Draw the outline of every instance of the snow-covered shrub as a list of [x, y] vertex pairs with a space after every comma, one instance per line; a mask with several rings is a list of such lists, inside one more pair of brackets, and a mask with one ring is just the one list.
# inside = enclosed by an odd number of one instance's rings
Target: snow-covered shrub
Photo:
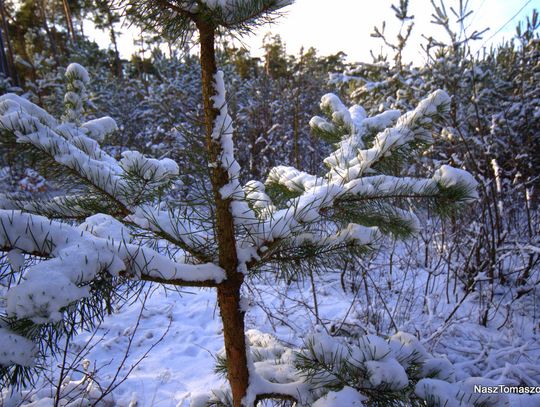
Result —
[[[323, 332], [312, 333], [307, 339], [303, 349], [293, 349], [284, 345], [271, 335], [250, 329], [246, 334], [249, 345], [252, 380], [259, 393], [288, 395], [301, 406], [333, 407], [354, 406], [418, 406], [441, 407], [451, 406], [460, 407], [509, 406], [508, 396], [504, 394], [482, 394], [474, 392], [474, 385], [493, 386], [497, 383], [487, 379], [471, 377], [463, 380], [456, 380], [455, 369], [448, 359], [431, 355], [419, 341], [411, 334], [399, 332], [385, 339], [375, 335], [363, 335], [356, 338], [335, 337]], [[207, 404], [230, 406], [230, 396], [225, 388], [209, 394], [196, 394], [192, 402], [192, 407], [201, 407]], [[223, 370], [224, 362], [221, 354], [218, 372]]]
[[502, 314], [499, 305], [511, 298], [516, 300], [537, 287], [540, 256], [534, 250], [539, 238], [538, 196], [538, 135], [540, 131], [538, 96], [540, 43], [539, 38], [540, 19], [537, 11], [517, 26], [516, 37], [483, 53], [473, 54], [469, 46], [482, 35], [478, 31], [460, 32], [463, 21], [475, 17], [465, 2], [455, 9], [459, 15], [452, 17], [446, 1], [432, 1], [434, 22], [444, 27], [448, 38], [429, 38], [425, 47], [427, 63], [421, 67], [392, 64], [380, 56], [371, 63], [360, 63], [342, 73], [332, 74], [332, 80], [346, 90], [352, 100], [371, 106], [371, 114], [380, 108], [407, 109], [424, 94], [441, 88], [450, 96], [449, 119], [429, 152], [409, 170], [416, 174], [419, 168], [434, 168], [446, 164], [473, 172], [479, 183], [477, 205], [471, 206], [461, 219], [452, 219], [425, 229], [425, 236], [430, 234], [436, 238], [426, 242], [416, 252], [429, 252], [433, 259], [447, 259], [448, 273], [461, 283], [457, 285], [467, 293], [477, 296], [479, 306], [478, 319], [485, 326]]

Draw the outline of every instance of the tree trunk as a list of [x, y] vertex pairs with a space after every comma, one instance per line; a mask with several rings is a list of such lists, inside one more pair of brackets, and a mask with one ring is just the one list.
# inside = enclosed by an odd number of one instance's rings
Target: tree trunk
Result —
[[[226, 271], [227, 280], [217, 288], [218, 303], [223, 324], [225, 349], [226, 349], [228, 379], [231, 387], [234, 407], [240, 407], [249, 385], [249, 374], [247, 360], [245, 338], [244, 313], [240, 306], [240, 290], [244, 277], [238, 270], [238, 262], [234, 232], [234, 222], [230, 207], [230, 199], [222, 199], [219, 189], [229, 182], [229, 177], [227, 171], [219, 165], [212, 169], [211, 178], [216, 209], [216, 232], [219, 254], [219, 265]], [[217, 71], [214, 43], [215, 37], [215, 27], [207, 21], [201, 19], [196, 22], [200, 37], [200, 60], [202, 75], [202, 89], [205, 118], [206, 142], [210, 162], [219, 162], [221, 151], [221, 144], [211, 138], [215, 121], [219, 113], [218, 109], [214, 108], [212, 98], [216, 93], [214, 76]]]
[[300, 139], [299, 130], [300, 126], [299, 121], [299, 94], [300, 92], [298, 88], [295, 91], [294, 113], [293, 120], [293, 143], [294, 159], [295, 165], [297, 169], [301, 169], [300, 163], [300, 159], [299, 140]]
[[38, 2], [38, 7], [41, 19], [42, 19], [42, 24], [45, 31], [49, 40], [53, 57], [57, 66], [61, 65], [60, 64], [59, 55], [57, 46], [56, 41], [51, 30], [50, 30], [49, 26], [47, 22], [47, 18], [44, 0]]
[[7, 59], [9, 75], [12, 80], [14, 85], [19, 86], [20, 83], [16, 68], [14, 61], [13, 51], [10, 38], [9, 31], [4, 4], [4, 0], [0, 0], [0, 14], [3, 34], [3, 38], [5, 45], [7, 49]]
[[63, 6], [68, 32], [68, 36], [69, 36], [71, 40], [73, 45], [76, 45], [76, 40], [71, 11], [68, 3], [67, 0], [63, 0]]
[[116, 75], [119, 79], [123, 77], [123, 72], [122, 65], [119, 54], [117, 40], [115, 31], [114, 26], [114, 21], [113, 16], [110, 9], [107, 7], [107, 20], [109, 27], [110, 33], [110, 37], [113, 44], [115, 56], [115, 63]]
[[5, 51], [4, 47], [4, 43], [3, 39], [2, 30], [0, 30], [0, 70], [3, 75], [8, 78], [11, 77], [11, 72], [10, 68]]

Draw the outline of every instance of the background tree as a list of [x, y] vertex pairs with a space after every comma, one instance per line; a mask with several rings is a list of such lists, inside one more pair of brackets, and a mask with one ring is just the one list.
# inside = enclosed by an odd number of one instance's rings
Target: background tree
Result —
[[122, 78], [123, 74], [122, 64], [118, 48], [117, 38], [119, 34], [114, 25], [120, 22], [120, 15], [111, 8], [109, 2], [105, 0], [99, 0], [93, 3], [94, 7], [93, 14], [93, 21], [97, 29], [108, 29], [112, 47], [113, 45], [115, 74], [117, 77]]

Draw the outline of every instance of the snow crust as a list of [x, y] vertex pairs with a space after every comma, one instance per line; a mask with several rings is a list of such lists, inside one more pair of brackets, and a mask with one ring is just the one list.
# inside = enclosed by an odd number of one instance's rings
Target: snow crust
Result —
[[51, 127], [55, 127], [57, 124], [57, 120], [43, 109], [26, 99], [15, 94], [9, 93], [0, 96], [0, 113], [2, 116], [2, 124], [10, 119], [17, 119], [13, 116], [9, 116], [4, 119], [3, 117], [7, 112], [7, 114], [19, 111], [23, 111], [34, 117], [39, 121], [44, 124]]
[[289, 166], [276, 166], [271, 169], [268, 175], [266, 182], [268, 184], [277, 184], [284, 187], [293, 192], [305, 192], [317, 186], [324, 184], [324, 180], [315, 176], [302, 171], [300, 171], [293, 167]]
[[[233, 129], [232, 120], [228, 113], [224, 80], [224, 75], [222, 71], [218, 71], [214, 76], [216, 94], [212, 97], [215, 108], [219, 109], [219, 114], [215, 121], [212, 134], [212, 138], [221, 145], [221, 153], [218, 165], [226, 171], [228, 175], [228, 183], [220, 188], [220, 194], [223, 199], [230, 199], [230, 209], [235, 225], [251, 227], [257, 223], [257, 216], [246, 200], [246, 195], [239, 181], [240, 173], [240, 166], [234, 156]], [[247, 273], [246, 263], [250, 260], [257, 257], [256, 248], [248, 241], [240, 239], [237, 243], [237, 257], [239, 261], [238, 269], [240, 272]], [[262, 197], [261, 192], [258, 197]]]
[[228, 113], [228, 106], [226, 100], [226, 93], [224, 81], [224, 75], [222, 71], [218, 71], [214, 76], [216, 94], [212, 98], [215, 108], [219, 110], [219, 114], [215, 120], [212, 134], [212, 138], [221, 145], [221, 153], [219, 165], [228, 173], [229, 178], [229, 182], [221, 188], [220, 192], [223, 199], [232, 198], [243, 198], [243, 192], [239, 182], [240, 166], [234, 156], [234, 152], [233, 133], [234, 131], [232, 119]]
[[386, 387], [392, 390], [400, 390], [404, 388], [409, 384], [409, 380], [403, 367], [396, 359], [387, 359], [389, 360], [376, 361], [378, 360], [370, 361], [366, 361], [365, 364], [370, 382], [372, 386], [376, 387], [382, 384]]
[[140, 205], [126, 220], [134, 223], [142, 228], [158, 232], [164, 232], [174, 240], [181, 242], [190, 248], [195, 249], [205, 246], [212, 242], [213, 236], [200, 225], [194, 224], [189, 221], [189, 216], [181, 209], [163, 209], [158, 206]]
[[15, 364], [23, 366], [31, 366], [33, 365], [36, 352], [36, 345], [30, 340], [14, 333], [7, 329], [0, 327], [0, 342], [2, 346], [0, 349], [0, 366], [9, 366]]
[[313, 405], [313, 407], [345, 407], [343, 406], [357, 407], [364, 406], [363, 401], [367, 400], [367, 397], [363, 395], [356, 390], [350, 387], [345, 387], [337, 392], [331, 391], [321, 398], [316, 401]]
[[258, 213], [260, 218], [267, 218], [273, 214], [276, 210], [276, 208], [272, 202], [271, 198], [266, 194], [266, 189], [264, 184], [258, 181], [252, 181], [247, 182], [243, 188], [246, 195], [246, 200], [254, 209]]
[[66, 72], [66, 76], [68, 77], [72, 77], [82, 81], [82, 82], [86, 84], [90, 81], [90, 77], [88, 71], [81, 65], [77, 63], [72, 63], [67, 67]]
[[[292, 350], [284, 347], [271, 335], [263, 333], [257, 330], [250, 330], [246, 332], [246, 337], [248, 352], [248, 366], [250, 373], [250, 380], [247, 393], [243, 400], [244, 405], [253, 405], [258, 395], [275, 393], [287, 395], [296, 398], [302, 398], [307, 396], [309, 389], [306, 383], [295, 374], [295, 370], [292, 364], [294, 358]], [[254, 355], [257, 355], [257, 361]]]
[[[321, 102], [320, 106], [322, 110], [329, 110], [332, 116], [332, 120], [336, 122], [344, 125], [350, 128], [351, 131], [355, 132], [355, 124], [359, 124], [360, 120], [353, 121], [353, 118], [350, 112], [341, 101], [335, 94], [330, 93], [325, 95], [321, 98]], [[363, 118], [361, 114], [356, 117], [359, 118]], [[365, 118], [365, 112], [364, 110], [363, 115]]]
[[110, 239], [119, 242], [126, 241], [130, 242], [132, 239], [129, 229], [127, 228], [120, 222], [110, 215], [100, 213], [86, 218], [85, 220], [78, 228], [82, 230], [87, 231], [93, 235], [105, 239]]
[[116, 122], [110, 117], [107, 116], [87, 121], [81, 127], [87, 130], [87, 136], [99, 142], [103, 142], [106, 136], [112, 133], [118, 129]]
[[469, 199], [473, 200], [478, 198], [477, 187], [478, 183], [470, 173], [464, 170], [452, 167], [448, 165], [443, 165], [434, 173], [433, 180], [446, 187], [461, 186], [467, 188]]
[[[96, 379], [103, 387], [115, 373], [141, 310], [143, 312], [139, 329], [135, 334], [133, 352], [128, 359], [127, 366], [137, 361], [165, 330], [169, 321], [173, 321], [170, 332], [115, 391], [110, 404], [120, 407], [168, 404], [185, 407], [196, 397], [207, 401], [216, 393], [225, 401], [227, 383], [222, 377], [212, 373], [215, 365], [214, 356], [223, 345], [220, 319], [213, 311], [216, 304], [215, 292], [204, 289], [190, 289], [188, 295], [175, 296], [162, 287], [154, 290], [142, 309], [140, 301], [107, 316], [95, 335], [94, 341], [98, 342], [87, 357], [98, 368]], [[526, 319], [522, 329], [526, 331], [482, 329], [475, 324], [459, 323], [437, 336], [437, 351], [446, 351], [446, 344], [456, 350], [449, 352], [461, 381], [470, 373], [484, 374], [491, 370], [497, 383], [517, 384], [522, 376], [535, 386], [539, 378], [537, 365], [538, 351], [531, 353], [521, 345], [528, 342], [531, 349], [537, 348], [531, 326]], [[296, 380], [295, 376], [288, 376], [291, 368], [279, 363], [292, 359], [288, 347], [266, 332], [272, 332], [281, 340], [299, 350], [306, 339], [297, 332], [311, 332], [316, 322], [314, 316], [305, 316], [305, 308], [296, 306], [298, 299], [308, 300], [311, 296], [310, 287], [269, 282], [257, 286], [270, 313], [279, 318], [286, 316], [288, 325], [272, 324], [272, 320], [260, 307], [252, 307], [247, 322], [249, 327], [255, 324], [262, 331], [259, 336], [247, 333], [254, 364], [261, 377]], [[320, 318], [340, 320], [346, 316], [354, 294], [349, 291], [345, 293], [333, 273], [315, 276], [317, 286], [322, 288], [318, 294]], [[397, 360], [405, 367], [405, 360], [422, 360], [418, 350], [424, 350], [427, 359], [432, 358], [414, 335], [400, 332], [387, 340]], [[414, 311], [404, 323], [411, 331], [422, 330], [427, 336], [444, 321], [444, 313], [451, 311], [456, 303], [450, 303], [444, 309], [438, 308], [441, 316]], [[395, 307], [396, 298], [411, 294], [408, 285], [413, 280], [425, 279], [427, 273], [421, 268], [408, 271], [416, 273], [414, 279], [408, 279], [402, 292], [397, 293], [384, 289], [382, 294], [389, 307]], [[537, 406], [539, 396], [510, 395], [508, 406]], [[91, 332], [83, 332], [73, 339], [75, 348], [84, 346], [91, 338]], [[386, 271], [373, 269], [373, 278], [381, 281], [381, 288], [386, 285]], [[361, 326], [358, 318], [348, 313], [344, 327]], [[396, 269], [392, 276], [393, 285], [403, 281], [403, 270]], [[472, 304], [468, 303], [459, 312], [459, 320], [470, 313]], [[311, 406], [324, 396], [315, 392], [315, 398], [305, 401], [304, 407]], [[470, 353], [479, 354], [487, 350], [486, 358], [473, 360]], [[415, 298], [413, 308], [422, 309], [423, 298]], [[6, 392], [0, 392], [0, 405], [11, 406], [5, 400]], [[398, 308], [396, 316], [401, 319], [407, 312]], [[74, 373], [70, 379], [77, 382], [81, 374]], [[435, 293], [428, 296], [429, 301], [436, 301], [437, 297]], [[379, 260], [388, 259], [383, 252]], [[286, 298], [280, 298], [278, 293], [284, 293]], [[397, 254], [408, 255], [398, 249]], [[516, 379], [510, 378], [514, 371]]]
[[24, 263], [25, 260], [24, 255], [20, 250], [16, 249], [13, 249], [8, 252], [6, 256], [11, 266], [14, 271], [19, 271], [23, 267]]
[[171, 159], [165, 158], [160, 160], [146, 157], [137, 151], [124, 151], [122, 154], [122, 158], [119, 163], [120, 167], [128, 173], [133, 173], [145, 180], [149, 181], [158, 182], [179, 174], [179, 168], [177, 163]]

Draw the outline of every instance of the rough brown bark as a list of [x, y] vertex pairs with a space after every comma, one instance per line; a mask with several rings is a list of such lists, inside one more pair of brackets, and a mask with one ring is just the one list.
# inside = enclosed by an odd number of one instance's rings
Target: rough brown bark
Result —
[[247, 363], [245, 339], [244, 313], [240, 309], [240, 290], [241, 284], [226, 284], [217, 287], [218, 300], [223, 326], [224, 342], [227, 360], [227, 374], [232, 393], [234, 407], [242, 407], [242, 400], [246, 394], [249, 383], [249, 373]]
[[[225, 169], [218, 165], [212, 169], [211, 177], [214, 197], [216, 208], [216, 234], [219, 251], [219, 264], [226, 272], [228, 279], [217, 287], [217, 295], [223, 325], [225, 350], [226, 350], [228, 379], [231, 387], [234, 407], [240, 407], [242, 400], [246, 394], [249, 383], [249, 374], [247, 362], [245, 339], [244, 313], [240, 306], [240, 291], [243, 281], [243, 274], [237, 271], [238, 262], [234, 232], [234, 224], [229, 199], [222, 199], [219, 190], [229, 182], [229, 176]], [[196, 22], [200, 37], [200, 60], [202, 75], [202, 88], [205, 119], [206, 143], [210, 162], [219, 162], [222, 146], [211, 138], [215, 121], [219, 113], [218, 109], [214, 108], [212, 98], [216, 93], [214, 85], [214, 76], [217, 71], [215, 56], [215, 28], [208, 20], [200, 19]]]

